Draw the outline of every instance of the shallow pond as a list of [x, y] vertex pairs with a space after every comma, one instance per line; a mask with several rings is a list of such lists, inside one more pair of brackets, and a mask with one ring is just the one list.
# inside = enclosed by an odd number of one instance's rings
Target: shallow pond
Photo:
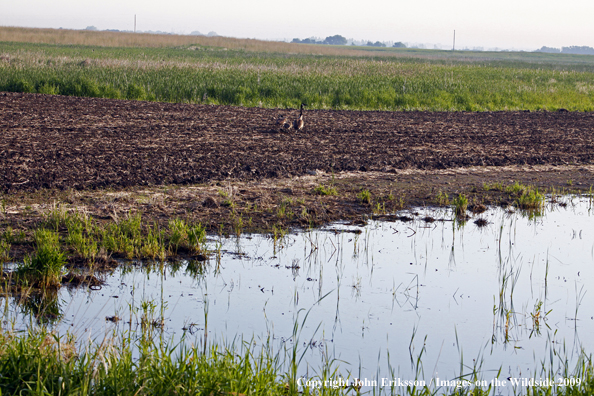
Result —
[[[69, 330], [82, 338], [100, 338], [115, 327], [127, 329], [142, 312], [153, 309], [153, 318], [164, 318], [164, 333], [175, 340], [184, 335], [200, 340], [228, 340], [239, 337], [261, 343], [271, 342], [279, 348], [292, 347], [294, 326], [299, 325], [298, 348], [305, 353], [300, 373], [308, 375], [321, 366], [325, 357], [339, 360], [340, 372], [359, 378], [452, 379], [477, 369], [480, 378], [534, 377], [543, 365], [555, 371], [559, 362], [575, 362], [581, 350], [594, 351], [594, 301], [591, 297], [594, 274], [594, 231], [590, 200], [568, 196], [561, 205], [548, 205], [543, 216], [536, 217], [494, 208], [461, 224], [452, 220], [452, 213], [444, 210], [421, 209], [405, 213], [414, 221], [381, 222], [371, 221], [364, 227], [334, 224], [323, 229], [291, 234], [279, 242], [261, 234], [211, 241], [211, 247], [218, 250], [208, 262], [147, 267], [139, 265], [123, 266], [107, 277], [102, 290], [61, 290], [52, 308], [57, 318], [52, 324], [61, 334]], [[40, 309], [35, 303], [21, 304], [5, 300], [5, 320], [12, 320], [18, 328], [31, 322], [31, 312]], [[489, 221], [483, 228], [474, 223], [477, 217]], [[117, 323], [105, 319], [114, 316], [123, 318]], [[422, 220], [428, 216], [438, 220], [433, 222]]]

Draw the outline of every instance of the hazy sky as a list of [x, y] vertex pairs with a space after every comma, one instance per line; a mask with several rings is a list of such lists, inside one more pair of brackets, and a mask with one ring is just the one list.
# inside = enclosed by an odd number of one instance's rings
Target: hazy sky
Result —
[[451, 45], [453, 33], [456, 29], [456, 47], [535, 49], [544, 45], [554, 47], [577, 45], [594, 46], [594, 1], [559, 0], [416, 0], [412, 1], [394, 0], [339, 1], [319, 0], [282, 1], [274, 0], [101, 0], [0, 0], [0, 26], [15, 26], [83, 29], [91, 25], [101, 29], [133, 30], [134, 17], [136, 13], [138, 30], [159, 30], [177, 33], [189, 33], [196, 30], [205, 33], [212, 31], [224, 36], [270, 39], [320, 37], [338, 34], [359, 40], [386, 41]]

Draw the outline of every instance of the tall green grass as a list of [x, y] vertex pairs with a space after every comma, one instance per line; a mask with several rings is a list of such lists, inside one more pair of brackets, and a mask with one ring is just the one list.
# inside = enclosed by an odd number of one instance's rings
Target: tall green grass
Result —
[[[81, 343], [70, 335], [59, 335], [42, 328], [19, 332], [0, 329], [0, 395], [7, 395], [190, 395], [235, 395], [294, 396], [324, 395], [328, 396], [369, 394], [422, 396], [445, 395], [482, 395], [499, 394], [497, 388], [473, 386], [479, 374], [471, 368], [471, 374], [456, 379], [470, 381], [470, 386], [446, 388], [430, 385], [415, 387], [376, 386], [372, 390], [353, 386], [353, 378], [342, 376], [336, 362], [327, 360], [307, 379], [313, 381], [336, 381], [341, 378], [350, 385], [346, 387], [329, 385], [318, 388], [298, 386], [297, 366], [302, 355], [295, 347], [288, 355], [273, 351], [270, 339], [258, 347], [254, 342], [211, 343], [206, 349], [192, 343], [184, 337], [177, 345], [163, 340], [153, 325], [143, 326], [140, 334], [115, 330], [112, 336], [99, 343]], [[591, 395], [594, 390], [594, 370], [591, 358], [584, 355], [573, 369], [566, 362], [563, 371], [542, 368], [526, 378], [547, 379], [556, 384], [559, 378], [566, 379], [566, 386], [518, 387], [513, 394], [524, 395]], [[386, 378], [397, 378], [399, 373], [391, 372]], [[422, 368], [421, 355], [414, 364]]]
[[404, 58], [328, 56], [257, 53], [235, 50], [173, 48], [167, 49], [143, 48], [117, 48], [0, 43], [0, 90], [6, 91], [176, 102], [272, 107], [298, 107], [302, 102], [314, 109], [470, 111], [565, 109], [584, 111], [594, 111], [594, 61], [586, 56], [583, 63], [563, 63], [563, 58], [545, 58], [548, 62], [536, 61], [527, 56], [525, 61], [476, 58], [470, 61], [448, 58], [437, 51], [434, 58]]
[[[1, 344], [0, 351], [0, 389], [2, 395], [22, 394], [49, 395], [207, 395], [242, 394], [277, 395], [285, 394], [285, 387], [278, 375], [275, 359], [264, 354], [257, 355], [252, 347], [244, 345], [237, 348], [213, 346], [205, 353], [201, 353], [197, 348], [169, 345], [146, 338], [117, 338], [79, 350], [72, 338], [58, 336], [47, 331], [32, 331], [20, 336], [5, 332], [0, 335]], [[140, 354], [136, 359], [133, 351], [136, 347]]]
[[21, 284], [42, 288], [58, 287], [60, 285], [62, 274], [66, 260], [64, 253], [61, 248], [59, 235], [53, 231], [41, 228], [36, 230], [34, 234], [34, 239], [36, 247], [35, 253], [31, 256], [26, 257], [23, 264], [18, 267], [17, 271], [17, 278]]

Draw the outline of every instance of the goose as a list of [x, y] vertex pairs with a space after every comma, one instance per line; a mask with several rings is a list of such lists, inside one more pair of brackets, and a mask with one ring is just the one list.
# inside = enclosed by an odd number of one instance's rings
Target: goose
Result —
[[291, 126], [291, 125], [288, 119], [288, 116], [282, 117], [283, 116], [279, 117], [276, 123], [278, 127], [279, 126], [285, 130], [289, 129]]
[[303, 113], [304, 104], [302, 102], [300, 109], [300, 115], [298, 119], [294, 121], [293, 125], [296, 130], [302, 130], [304, 126]]

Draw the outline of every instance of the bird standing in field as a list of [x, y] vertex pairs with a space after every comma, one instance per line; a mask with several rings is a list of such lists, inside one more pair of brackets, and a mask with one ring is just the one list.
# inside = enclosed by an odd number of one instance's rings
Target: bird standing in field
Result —
[[304, 126], [303, 113], [304, 104], [302, 102], [300, 109], [300, 115], [298, 119], [294, 121], [293, 125], [295, 129], [295, 130], [299, 131], [303, 129]]
[[288, 116], [283, 117], [281, 116], [277, 121], [277, 125], [281, 128], [281, 132], [283, 130], [288, 130], [291, 126], [291, 124], [288, 119]]

